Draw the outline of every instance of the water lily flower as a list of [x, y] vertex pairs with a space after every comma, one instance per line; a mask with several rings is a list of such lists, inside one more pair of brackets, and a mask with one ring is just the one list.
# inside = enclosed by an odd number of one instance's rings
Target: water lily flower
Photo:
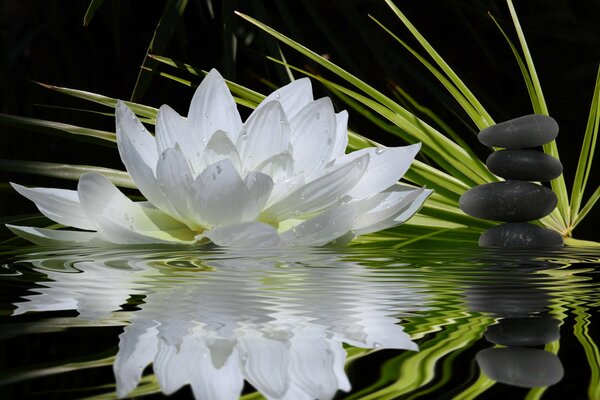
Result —
[[116, 108], [116, 134], [120, 156], [134, 182], [147, 201], [133, 202], [102, 175], [90, 172], [81, 176], [76, 190], [33, 188], [12, 184], [19, 193], [33, 201], [42, 213], [56, 222], [80, 230], [56, 230], [7, 225], [16, 234], [36, 243], [53, 245], [178, 243], [187, 244], [210, 242], [224, 246], [277, 246], [282, 245], [319, 246], [338, 240], [345, 241], [360, 235], [392, 227], [405, 221], [420, 209], [431, 190], [395, 185], [408, 168], [420, 148], [420, 143], [402, 147], [372, 147], [346, 154], [348, 113], [344, 111], [336, 114], [329, 98], [314, 99], [309, 78], [299, 79], [279, 89], [264, 99], [244, 123], [223, 78], [216, 70], [211, 70], [194, 94], [187, 119], [165, 104], [158, 111], [155, 136], [149, 132], [125, 103], [119, 101]]

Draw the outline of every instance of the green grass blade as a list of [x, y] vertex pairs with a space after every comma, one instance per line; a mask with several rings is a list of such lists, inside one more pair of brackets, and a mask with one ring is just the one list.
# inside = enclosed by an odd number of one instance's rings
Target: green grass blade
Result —
[[456, 87], [478, 112], [483, 119], [482, 124], [485, 126], [493, 125], [494, 121], [493, 120], [482, 105], [464, 83], [446, 62], [412, 24], [408, 19], [391, 0], [386, 0], [387, 4], [400, 20], [409, 30], [431, 57], [454, 84]]
[[597, 73], [596, 82], [590, 111], [583, 142], [581, 148], [580, 154], [571, 194], [571, 223], [577, 220], [579, 211], [589, 176], [591, 171], [591, 167], [598, 134], [600, 119], [600, 67]]
[[138, 75], [134, 89], [131, 97], [131, 101], [136, 102], [140, 101], [147, 90], [158, 64], [157, 61], [149, 57], [148, 54], [159, 54], [163, 53], [171, 39], [180, 20], [183, 13], [187, 6], [188, 0], [168, 0], [164, 8], [159, 21], [155, 29], [153, 37], [146, 52], [142, 66]]
[[[537, 106], [534, 103], [534, 108], [537, 107], [536, 112], [547, 115], [549, 115], [548, 109], [545, 101], [537, 73], [522, 29], [513, 4], [511, 0], [507, 0], [507, 4], [516, 30], [526, 63], [537, 98]], [[561, 176], [551, 181], [552, 190], [557, 194], [558, 200], [558, 207], [562, 220], [562, 224], [566, 231], [570, 212], [568, 194], [564, 178], [561, 174]], [[559, 159], [558, 149], [555, 141], [553, 141], [543, 146], [544, 152], [558, 159]]]
[[591, 210], [600, 197], [600, 184], [595, 190], [585, 205], [579, 212], [576, 219], [572, 223], [570, 228], [573, 229], [580, 223]]
[[114, 133], [57, 122], [50, 121], [26, 117], [3, 114], [0, 113], [0, 125], [46, 133], [64, 136], [80, 140], [91, 141], [113, 147], [116, 142], [116, 137]]
[[91, 1], [88, 7], [84, 16], [83, 23], [84, 26], [88, 26], [94, 15], [99, 7], [100, 7], [104, 0], [91, 0]]
[[37, 175], [68, 180], [78, 180], [84, 174], [90, 172], [94, 172], [102, 174], [117, 186], [128, 188], [137, 188], [127, 172], [110, 168], [95, 166], [67, 164], [62, 164], [46, 162], [15, 160], [0, 159], [0, 171]]
[[[114, 109], [116, 107], [117, 99], [90, 92], [80, 90], [61, 87], [45, 84], [37, 82], [37, 83], [46, 88], [60, 93], [106, 106]], [[154, 120], [158, 111], [156, 108], [132, 102], [124, 101], [132, 110], [135, 113], [139, 116], [145, 117], [149, 119]]]

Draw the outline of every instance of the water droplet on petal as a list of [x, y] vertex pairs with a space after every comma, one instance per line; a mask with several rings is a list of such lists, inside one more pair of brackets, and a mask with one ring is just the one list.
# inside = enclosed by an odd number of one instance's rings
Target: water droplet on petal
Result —
[[275, 95], [276, 100], [279, 100], [280, 98], [280, 94], [277, 92]]
[[205, 118], [208, 118], [209, 116], [208, 112], [205, 112], [204, 114]]
[[316, 115], [316, 119], [319, 120], [320, 118], [320, 112], [317, 112]]
[[375, 151], [376, 154], [382, 154], [385, 150], [385, 148], [381, 147], [377, 147], [377, 149]]
[[220, 174], [223, 170], [223, 166], [220, 162], [219, 164], [217, 164], [216, 168], [217, 174]]
[[213, 173], [211, 176], [213, 180], [216, 180], [217, 177], [216, 173]]
[[242, 139], [245, 140], [247, 139], [248, 135], [247, 131], [246, 130], [242, 130], [241, 135]]
[[373, 348], [378, 349], [382, 347], [382, 345], [380, 343], [376, 342], [373, 343]]

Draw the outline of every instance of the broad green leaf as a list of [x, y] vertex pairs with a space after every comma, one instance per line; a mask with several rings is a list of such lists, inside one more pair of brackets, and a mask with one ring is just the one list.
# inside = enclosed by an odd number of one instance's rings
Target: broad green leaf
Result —
[[99, 7], [100, 7], [104, 0], [91, 0], [89, 5], [84, 16], [83, 23], [84, 26], [88, 26], [91, 20]]
[[131, 96], [131, 101], [136, 102], [140, 101], [148, 88], [153, 75], [154, 71], [158, 64], [156, 60], [147, 56], [150, 54], [159, 54], [163, 53], [171, 39], [180, 19], [188, 4], [188, 0], [168, 0], [166, 3], [159, 21], [155, 29], [153, 37], [146, 52], [142, 66], [140, 69], [133, 92]]
[[128, 188], [137, 188], [127, 172], [110, 168], [95, 166], [67, 164], [62, 164], [46, 162], [17, 160], [0, 159], [0, 171], [11, 172], [44, 176], [69, 180], [78, 180], [84, 174], [90, 172], [94, 172], [102, 174], [117, 186]]
[[113, 147], [116, 142], [116, 137], [114, 133], [57, 122], [5, 114], [0, 114], [0, 124], [21, 129], [26, 129], [44, 133], [57, 134], [81, 140], [92, 140], [101, 144], [107, 145]]
[[579, 209], [581, 205], [582, 198], [585, 191], [588, 179], [591, 171], [591, 167], [597, 140], [600, 120], [600, 67], [597, 73], [596, 82], [589, 117], [587, 123], [583, 142], [581, 147], [579, 159], [571, 194], [571, 224], [579, 220]]

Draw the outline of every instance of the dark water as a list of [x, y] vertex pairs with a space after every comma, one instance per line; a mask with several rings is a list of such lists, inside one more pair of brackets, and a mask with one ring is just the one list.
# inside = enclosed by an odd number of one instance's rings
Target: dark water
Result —
[[343, 249], [301, 249], [269, 251], [241, 251], [173, 249], [51, 250], [35, 247], [2, 250], [0, 257], [0, 291], [2, 298], [0, 340], [0, 399], [108, 399], [120, 396], [159, 398], [172, 393], [172, 398], [225, 399], [234, 398], [311, 399], [475, 399], [600, 399], [600, 369], [598, 308], [600, 304], [598, 273], [600, 256], [597, 248], [538, 252], [503, 252], [478, 249], [390, 248], [359, 245]]

